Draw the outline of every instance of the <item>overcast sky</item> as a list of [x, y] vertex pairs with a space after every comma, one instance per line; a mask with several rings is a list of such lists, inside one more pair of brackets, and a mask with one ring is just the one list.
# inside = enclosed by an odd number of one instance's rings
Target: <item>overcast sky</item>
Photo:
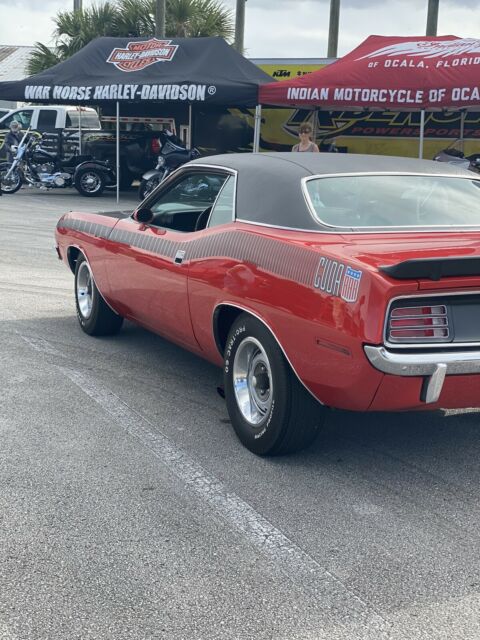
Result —
[[[247, 56], [255, 58], [317, 58], [326, 57], [330, 0], [248, 0], [246, 6], [245, 48]], [[421, 35], [425, 33], [428, 0], [341, 0], [339, 55], [346, 54], [370, 34], [387, 35]], [[73, 0], [0, 0], [0, 44], [30, 45], [37, 41], [51, 43], [52, 24], [51, 17], [59, 10], [73, 8]], [[480, 37], [480, 0], [440, 0], [438, 35], [451, 34], [464, 37]], [[234, 10], [236, 0], [224, 0], [224, 5]], [[84, 6], [91, 4], [92, 0], [84, 0]]]

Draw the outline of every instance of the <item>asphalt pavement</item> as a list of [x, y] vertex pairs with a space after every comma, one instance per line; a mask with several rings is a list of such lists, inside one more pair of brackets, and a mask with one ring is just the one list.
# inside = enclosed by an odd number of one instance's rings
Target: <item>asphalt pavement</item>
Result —
[[[128, 322], [116, 337], [91, 338], [81, 332], [75, 316], [72, 275], [55, 255], [53, 232], [59, 216], [67, 210], [117, 209], [113, 195], [87, 200], [70, 191], [23, 191], [0, 199], [0, 640], [228, 640], [478, 640], [480, 636], [480, 412], [474, 411], [396, 414], [330, 413], [324, 432], [307, 452], [275, 459], [259, 459], [242, 447], [233, 433], [223, 401], [216, 392], [220, 371], [197, 357]], [[134, 209], [134, 193], [122, 197], [120, 209]]]

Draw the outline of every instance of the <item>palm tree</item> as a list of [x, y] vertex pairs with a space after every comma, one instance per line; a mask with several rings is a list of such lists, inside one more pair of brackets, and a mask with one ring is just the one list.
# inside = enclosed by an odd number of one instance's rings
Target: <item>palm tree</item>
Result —
[[221, 2], [217, 0], [167, 0], [166, 35], [173, 37], [206, 37], [214, 35], [222, 37], [227, 40], [232, 40], [234, 33], [233, 21], [231, 12], [225, 9]]
[[[110, 0], [101, 5], [94, 5], [83, 10], [59, 12], [54, 19], [55, 29], [53, 34], [55, 47], [51, 48], [37, 42], [27, 65], [27, 73], [32, 74], [37, 73], [67, 59], [95, 38], [101, 36], [153, 36], [155, 32], [155, 18], [156, 0]], [[188, 37], [219, 36], [231, 41], [234, 33], [233, 19], [231, 11], [225, 8], [220, 0], [166, 0], [166, 36], [171, 37]]]
[[37, 42], [34, 49], [29, 58], [27, 64], [27, 72], [29, 75], [33, 75], [53, 66], [62, 61], [60, 57], [56, 52], [56, 51], [39, 42]]

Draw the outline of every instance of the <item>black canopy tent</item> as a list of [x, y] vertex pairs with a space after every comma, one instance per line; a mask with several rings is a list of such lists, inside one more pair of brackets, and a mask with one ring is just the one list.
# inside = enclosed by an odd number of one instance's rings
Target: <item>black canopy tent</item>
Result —
[[256, 107], [254, 147], [258, 146], [258, 135], [260, 112], [258, 105], [258, 86], [272, 81], [269, 76], [241, 55], [220, 37], [163, 39], [151, 38], [114, 38], [104, 37], [94, 40], [69, 59], [45, 71], [20, 81], [10, 82], [0, 82], [0, 99], [46, 104], [105, 105], [116, 104], [117, 126], [117, 172], [119, 160], [119, 126], [120, 104], [188, 104], [190, 128], [192, 120], [192, 108], [196, 105], [209, 106]]

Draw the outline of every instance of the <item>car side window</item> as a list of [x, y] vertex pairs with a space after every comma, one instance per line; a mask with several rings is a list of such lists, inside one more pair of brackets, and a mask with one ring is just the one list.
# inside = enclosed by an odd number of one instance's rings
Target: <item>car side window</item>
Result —
[[208, 227], [212, 227], [232, 222], [234, 218], [234, 206], [235, 184], [235, 176], [229, 176], [225, 182], [219, 194], [211, 212], [208, 223]]
[[196, 171], [183, 176], [166, 191], [161, 192], [150, 206], [154, 216], [151, 224], [155, 226], [164, 227], [184, 232], [193, 232], [205, 228], [213, 205], [227, 177], [218, 173]]
[[10, 123], [14, 120], [20, 123], [22, 129], [28, 129], [33, 115], [33, 110], [23, 110], [13, 114], [9, 117], [4, 120], [3, 123], [6, 127], [9, 127]]

